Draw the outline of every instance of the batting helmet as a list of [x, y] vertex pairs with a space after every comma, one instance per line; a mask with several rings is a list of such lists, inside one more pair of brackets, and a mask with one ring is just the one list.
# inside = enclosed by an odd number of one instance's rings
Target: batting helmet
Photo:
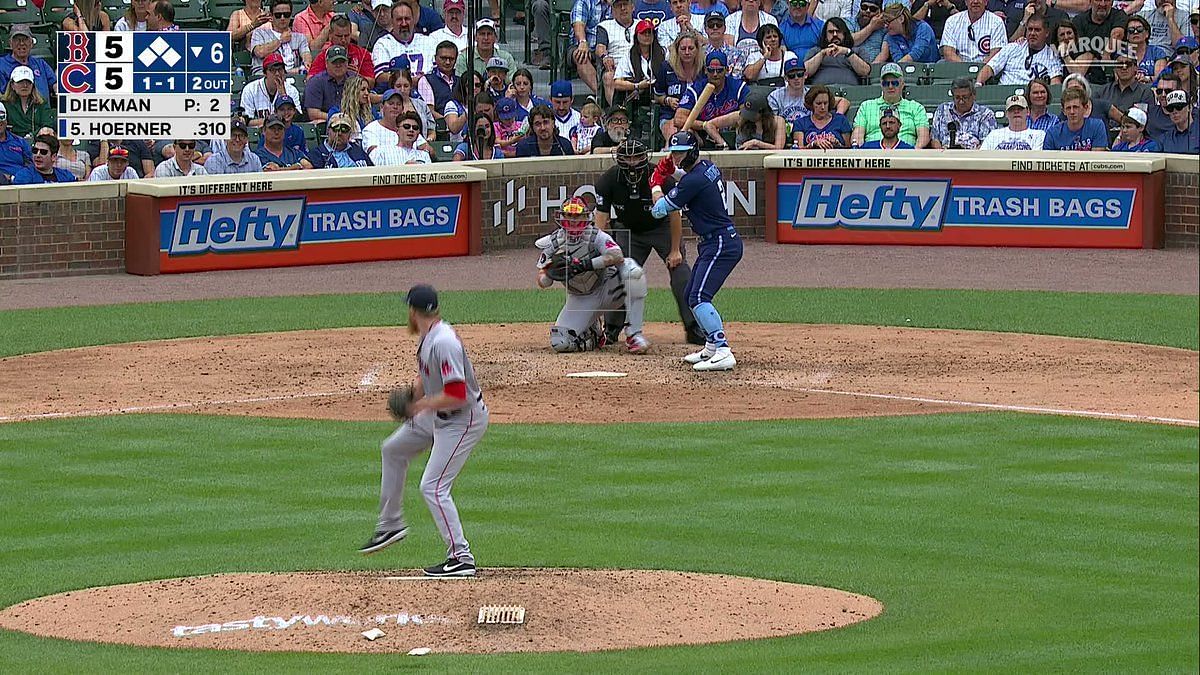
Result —
[[685, 157], [676, 164], [683, 170], [689, 170], [699, 158], [699, 151], [700, 143], [695, 134], [689, 131], [679, 131], [672, 135], [668, 145], [665, 150], [669, 152], [686, 152]]
[[640, 140], [628, 138], [616, 146], [614, 153], [615, 160], [621, 174], [628, 184], [632, 186], [641, 185], [649, 171], [648, 149]]
[[556, 222], [567, 234], [569, 240], [574, 241], [580, 237], [591, 222], [592, 214], [584, 200], [579, 197], [572, 197], [561, 204], [556, 217]]

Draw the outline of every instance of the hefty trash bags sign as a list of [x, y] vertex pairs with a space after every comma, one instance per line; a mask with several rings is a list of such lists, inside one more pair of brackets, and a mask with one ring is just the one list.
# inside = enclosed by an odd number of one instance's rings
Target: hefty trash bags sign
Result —
[[162, 272], [175, 272], [421, 258], [468, 254], [469, 242], [467, 188], [460, 186], [417, 189], [419, 194], [379, 197], [376, 189], [327, 190], [256, 198], [249, 196], [169, 200], [159, 211], [159, 265]]
[[998, 170], [948, 170], [940, 168], [879, 169], [867, 166], [813, 167], [777, 169], [767, 185], [767, 205], [774, 218], [773, 239], [780, 243], [811, 244], [851, 244], [1137, 248], [1162, 246], [1164, 173], [1059, 169], [1006, 171]]
[[780, 183], [778, 194], [779, 220], [795, 229], [818, 229], [881, 230], [919, 232], [937, 232], [953, 227], [1128, 229], [1132, 214], [1136, 190], [1120, 188], [1084, 188], [969, 186], [954, 185], [952, 180], [872, 180], [837, 178], [806, 178], [799, 184]]

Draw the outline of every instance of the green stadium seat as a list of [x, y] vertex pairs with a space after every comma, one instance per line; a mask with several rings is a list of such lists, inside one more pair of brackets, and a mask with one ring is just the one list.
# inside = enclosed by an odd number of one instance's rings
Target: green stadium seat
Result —
[[873, 85], [834, 85], [830, 87], [835, 95], [847, 99], [853, 104], [857, 104], [863, 101], [880, 97], [881, 90], [878, 84]]
[[457, 144], [449, 141], [438, 141], [433, 143], [429, 146], [431, 157], [435, 162], [442, 162], [453, 161], [455, 148]]
[[949, 84], [958, 77], [968, 77], [974, 80], [983, 64], [971, 62], [941, 62], [925, 65], [925, 78], [929, 84]]
[[175, 23], [184, 28], [203, 28], [211, 25], [212, 19], [203, 0], [172, 0], [175, 8]]
[[1002, 106], [1006, 102], [1007, 98], [1015, 94], [1025, 95], [1026, 85], [987, 85], [977, 90], [977, 102], [988, 107]]
[[228, 27], [230, 18], [236, 11], [243, 8], [243, 3], [239, 2], [235, 3], [218, 2], [213, 4], [209, 7], [209, 12], [211, 19], [211, 25], [216, 29], [221, 30]]
[[249, 146], [252, 148], [257, 147], [262, 132], [261, 127], [256, 127], [252, 126], [248, 128], [248, 136]]
[[72, 14], [74, 5], [73, 0], [46, 0], [43, 7], [42, 11], [45, 22], [57, 27], [62, 26], [63, 20]]
[[904, 94], [905, 98], [917, 101], [928, 108], [930, 107], [935, 108], [942, 103], [952, 100], [952, 95], [948, 85], [934, 84], [936, 85], [910, 85], [906, 86]]
[[[16, 24], [29, 24], [36, 27], [42, 27], [48, 25], [43, 17], [41, 10], [30, 0], [0, 0], [0, 10], [4, 10], [0, 15], [0, 26], [10, 26]], [[2, 32], [8, 32], [9, 28], [4, 28]]]

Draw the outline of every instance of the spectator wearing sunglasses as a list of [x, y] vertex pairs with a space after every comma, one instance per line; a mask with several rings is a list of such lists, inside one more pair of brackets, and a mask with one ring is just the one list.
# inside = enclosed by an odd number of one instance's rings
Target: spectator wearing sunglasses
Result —
[[1167, 65], [1168, 57], [1168, 51], [1163, 47], [1149, 43], [1151, 28], [1149, 21], [1143, 15], [1135, 15], [1130, 17], [1126, 27], [1126, 33], [1127, 47], [1132, 50], [1132, 54], [1124, 51], [1123, 56], [1133, 56], [1138, 64], [1138, 79], [1143, 82], [1152, 82]]
[[[868, 66], [875, 60], [882, 49], [884, 39], [887, 33], [886, 27], [886, 21], [882, 13], [882, 0], [862, 0], [853, 16], [854, 33], [848, 33], [846, 46], [854, 47], [867, 62]], [[826, 33], [828, 26], [835, 18], [826, 19]], [[823, 46], [818, 42], [818, 47]], [[821, 42], [825, 42], [824, 36]]]
[[1060, 84], [1063, 76], [1063, 63], [1057, 50], [1049, 44], [1050, 35], [1046, 19], [1039, 15], [1034, 15], [1025, 24], [1025, 40], [1008, 44], [985, 65], [981, 68], [976, 78], [977, 86], [982, 86], [994, 76], [1000, 75], [1000, 85], [1017, 85], [1026, 83], [1033, 79], [1047, 79], [1053, 84]]
[[1141, 104], [1145, 107], [1154, 105], [1154, 92], [1149, 86], [1139, 81], [1138, 76], [1138, 63], [1135, 57], [1121, 54], [1118, 58], [1118, 63], [1114, 70], [1114, 80], [1100, 88], [1096, 95], [1098, 99], [1109, 101], [1121, 111], [1128, 111], [1136, 105]]
[[987, 62], [1008, 43], [1008, 34], [1004, 20], [987, 10], [987, 0], [967, 0], [967, 10], [956, 14], [947, 20], [941, 42], [941, 52], [943, 60], [953, 62]]
[[284, 144], [284, 138], [286, 123], [278, 114], [271, 114], [265, 120], [263, 130], [264, 144], [253, 152], [260, 157], [265, 172], [303, 170], [313, 169], [312, 165], [304, 153]]
[[1194, 101], [1197, 95], [1196, 71], [1200, 60], [1200, 46], [1195, 38], [1187, 37], [1177, 41], [1174, 52], [1169, 63], [1169, 70], [1180, 79], [1181, 89], [1189, 93], [1190, 98]]
[[279, 54], [288, 73], [297, 73], [300, 69], [310, 67], [312, 60], [308, 39], [303, 33], [291, 29], [293, 13], [291, 0], [271, 0], [271, 21], [253, 31], [250, 38], [250, 48], [253, 55], [252, 64], [253, 75], [261, 75], [263, 71], [263, 61], [269, 54]]
[[158, 178], [173, 177], [199, 176], [208, 175], [206, 168], [195, 162], [197, 143], [195, 139], [180, 139], [173, 142], [175, 152], [173, 156], [159, 164], [155, 170], [154, 177]]
[[[1164, 152], [1194, 155], [1200, 154], [1200, 118], [1196, 114], [1187, 92], [1182, 90], [1174, 90], [1166, 97], [1165, 109], [1173, 125], [1157, 139]], [[35, 154], [35, 163], [37, 158]]]
[[12, 181], [12, 185], [33, 185], [49, 183], [61, 183], [76, 182], [76, 178], [70, 171], [56, 167], [55, 162], [59, 145], [58, 139], [54, 136], [49, 134], [40, 134], [35, 137], [31, 147], [32, 159], [32, 166], [24, 167], [14, 175]]
[[879, 140], [882, 136], [879, 122], [883, 108], [891, 107], [901, 123], [899, 138], [918, 149], [928, 147], [930, 139], [930, 129], [924, 106], [916, 101], [903, 98], [904, 80], [901, 67], [893, 63], [888, 63], [881, 68], [881, 94], [880, 98], [863, 101], [855, 117], [852, 138], [852, 147], [858, 147], [867, 141]]
[[328, 120], [326, 139], [309, 154], [315, 169], [365, 167], [373, 164], [360, 144], [350, 139], [354, 126], [348, 116], [334, 115]]
[[1146, 136], [1156, 139], [1173, 126], [1170, 117], [1165, 108], [1167, 98], [1172, 91], [1181, 89], [1181, 84], [1179, 78], [1171, 72], [1163, 72], [1154, 88], [1155, 98], [1155, 104], [1146, 108], [1147, 115]]
[[400, 115], [397, 123], [396, 144], [380, 146], [370, 151], [371, 161], [377, 166], [395, 166], [425, 164], [431, 164], [431, 159], [427, 151], [417, 148], [418, 140], [421, 136], [422, 122], [421, 118], [415, 111], [406, 111]]

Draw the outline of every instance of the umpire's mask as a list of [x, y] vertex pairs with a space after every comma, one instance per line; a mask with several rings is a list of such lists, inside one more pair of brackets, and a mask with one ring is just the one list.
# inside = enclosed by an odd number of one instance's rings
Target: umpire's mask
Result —
[[617, 165], [624, 180], [632, 187], [638, 187], [645, 185], [649, 172], [648, 150], [644, 143], [636, 139], [626, 139], [617, 146], [614, 154]]

